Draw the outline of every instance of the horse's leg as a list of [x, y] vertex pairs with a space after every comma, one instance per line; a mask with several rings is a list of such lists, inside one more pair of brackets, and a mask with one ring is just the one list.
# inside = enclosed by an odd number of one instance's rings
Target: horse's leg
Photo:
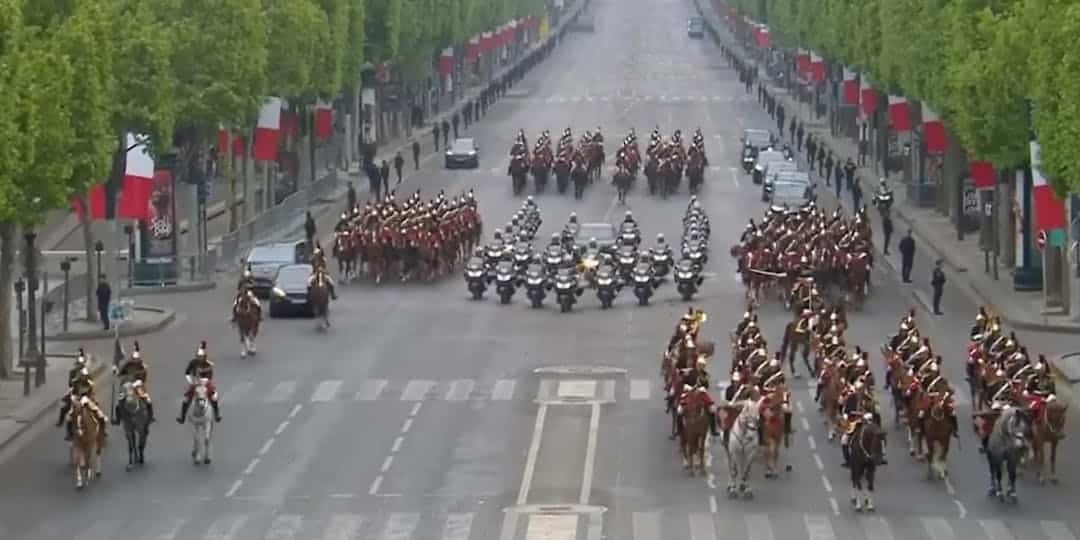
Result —
[[241, 357], [246, 357], [248, 353], [247, 347], [246, 346], [245, 333], [243, 329], [243, 323], [239, 321], [237, 323], [239, 341], [241, 345]]
[[82, 452], [73, 446], [72, 453], [72, 457], [74, 465], [74, 469], [76, 488], [81, 490], [84, 486], [83, 471], [83, 465]]
[[1000, 461], [998, 457], [994, 456], [992, 451], [989, 450], [985, 453], [990, 475], [990, 486], [988, 490], [988, 496], [993, 497], [997, 496], [1001, 493], [1000, 478], [1002, 473]]
[[867, 491], [865, 492], [864, 509], [869, 512], [875, 511], [875, 505], [873, 499], [873, 494], [875, 487], [876, 464], [871, 461], [867, 466], [865, 472], [867, 487]]
[[1006, 463], [1005, 463], [1008, 476], [1008, 490], [1005, 495], [1006, 499], [1011, 502], [1016, 501], [1016, 481], [1019, 458], [1019, 454], [1014, 453], [1006, 457]]
[[206, 436], [206, 440], [205, 444], [206, 448], [205, 455], [203, 463], [207, 465], [211, 463], [212, 446], [213, 436], [213, 423], [208, 422], [207, 425]]
[[861, 481], [862, 465], [858, 460], [852, 459], [849, 468], [850, 479], [852, 484], [852, 489], [850, 498], [850, 502], [852, 506], [857, 512], [861, 510], [860, 496], [862, 489]]
[[1058, 478], [1056, 472], [1056, 463], [1058, 440], [1054, 438], [1049, 441], [1050, 451], [1050, 480], [1051, 484], [1056, 485], [1058, 484]]
[[136, 452], [137, 442], [135, 439], [134, 427], [125, 422], [124, 430], [128, 449], [128, 463], [125, 470], [129, 471], [132, 470], [137, 460]]

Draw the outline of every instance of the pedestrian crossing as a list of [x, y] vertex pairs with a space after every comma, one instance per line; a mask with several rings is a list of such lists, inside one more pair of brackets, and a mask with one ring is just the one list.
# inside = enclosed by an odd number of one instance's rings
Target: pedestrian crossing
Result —
[[[521, 516], [512, 534], [500, 534], [503, 510], [494, 508], [476, 512], [359, 512], [320, 514], [296, 514], [270, 510], [247, 513], [227, 513], [188, 519], [169, 517], [149, 517], [133, 519], [100, 519], [89, 523], [73, 520], [64, 525], [52, 521], [7, 540], [39, 540], [43, 538], [67, 538], [77, 540], [281, 540], [487, 540], [495, 537], [516, 540], [594, 540], [587, 516], [571, 513], [536, 513]], [[598, 538], [633, 540], [659, 540], [666, 538], [700, 540], [1077, 540], [1077, 524], [1056, 520], [1011, 520], [979, 518], [957, 519], [898, 515], [855, 514], [838, 516], [809, 513], [744, 513], [724, 508], [719, 513], [659, 511], [607, 513]]]
[[660, 104], [701, 103], [729, 103], [749, 101], [753, 98], [739, 95], [711, 95], [649, 94], [643, 95], [631, 94], [629, 95], [580, 95], [568, 96], [558, 95], [545, 98], [539, 98], [534, 100], [546, 104], [581, 103], [656, 103]]

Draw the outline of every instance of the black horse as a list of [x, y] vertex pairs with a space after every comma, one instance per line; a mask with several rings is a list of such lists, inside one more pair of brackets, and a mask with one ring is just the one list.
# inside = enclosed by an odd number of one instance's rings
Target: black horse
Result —
[[[878, 424], [871, 418], [866, 418], [856, 428], [849, 441], [849, 468], [852, 487], [851, 502], [856, 512], [866, 511], [871, 512], [875, 511], [873, 496], [875, 485], [876, 468], [882, 459], [884, 450], [884, 434]], [[866, 489], [862, 488], [865, 481]]]
[[574, 184], [574, 199], [580, 199], [583, 197], [584, 191], [589, 181], [589, 175], [588, 168], [583, 164], [579, 162], [574, 167], [571, 172], [571, 177]]

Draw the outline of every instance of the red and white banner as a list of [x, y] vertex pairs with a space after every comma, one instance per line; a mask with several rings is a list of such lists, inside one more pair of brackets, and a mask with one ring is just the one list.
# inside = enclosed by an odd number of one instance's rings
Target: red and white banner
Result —
[[800, 47], [797, 52], [796, 61], [797, 74], [801, 77], [809, 79], [811, 71], [810, 52]]
[[866, 74], [863, 74], [860, 81], [859, 91], [860, 93], [860, 108], [863, 115], [867, 117], [875, 113], [878, 106], [878, 93], [873, 87], [871, 82]]
[[940, 154], [945, 152], [948, 147], [948, 139], [944, 124], [938, 115], [924, 103], [922, 106], [923, 136], [926, 152], [932, 154]]
[[142, 136], [137, 137], [131, 133], [126, 135], [127, 151], [121, 198], [117, 210], [117, 216], [126, 219], [147, 219], [150, 215], [150, 201], [152, 192], [154, 171], [155, 164], [144, 142], [146, 138]]
[[811, 80], [816, 83], [823, 83], [825, 80], [825, 66], [823, 58], [815, 53], [811, 53], [810, 59], [811, 65]]
[[438, 73], [442, 75], [449, 75], [453, 72], [454, 62], [454, 49], [450, 47], [443, 50], [439, 58]]
[[842, 67], [843, 82], [842, 87], [844, 104], [855, 106], [859, 104], [859, 87], [857, 79], [857, 72], [846, 67]]
[[318, 138], [323, 139], [327, 139], [331, 137], [333, 133], [333, 110], [330, 104], [322, 100], [318, 100], [315, 110], [315, 133]]
[[466, 45], [466, 61], [471, 62], [476, 61], [481, 54], [481, 39], [479, 35], [471, 37]]
[[1058, 197], [1040, 169], [1041, 161], [1041, 148], [1038, 141], [1030, 141], [1030, 154], [1033, 188], [1033, 198], [1035, 214], [1035, 227], [1037, 231], [1050, 231], [1065, 228], [1067, 225], [1064, 202]]
[[900, 96], [888, 95], [888, 111], [890, 124], [897, 133], [909, 132], [912, 126], [910, 111], [910, 105], [905, 96]]
[[261, 161], [276, 161], [279, 141], [282, 100], [276, 97], [269, 97], [264, 102], [259, 114], [255, 132], [255, 139], [253, 153], [254, 159]]
[[494, 46], [494, 38], [492, 32], [484, 32], [481, 34], [480, 47], [480, 52], [485, 54], [493, 50]]
[[756, 41], [758, 46], [765, 49], [769, 48], [770, 44], [770, 32], [769, 28], [765, 26], [761, 26], [756, 30], [755, 35]]
[[969, 171], [974, 185], [977, 190], [990, 189], [994, 189], [996, 182], [996, 173], [991, 162], [985, 161], [969, 161]]

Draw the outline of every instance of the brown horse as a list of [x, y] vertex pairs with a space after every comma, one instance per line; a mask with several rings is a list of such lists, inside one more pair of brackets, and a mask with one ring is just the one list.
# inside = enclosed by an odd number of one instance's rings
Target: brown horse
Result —
[[242, 347], [241, 356], [245, 358], [248, 354], [255, 355], [256, 351], [255, 340], [257, 337], [261, 320], [261, 308], [257, 301], [249, 294], [243, 294], [240, 298], [234, 310], [234, 317], [237, 327], [239, 336], [239, 340]]
[[92, 403], [91, 398], [85, 396], [78, 400], [73, 400], [72, 415], [74, 426], [74, 436], [71, 449], [71, 456], [75, 471], [76, 488], [81, 489], [91, 480], [102, 473], [101, 455], [105, 445], [105, 426], [99, 423], [97, 416], [92, 409]]
[[848, 254], [846, 280], [845, 303], [860, 310], [868, 294], [869, 274], [869, 267], [867, 258]]
[[683, 456], [683, 466], [692, 477], [697, 471], [705, 475], [705, 447], [709, 429], [710, 416], [707, 404], [704, 399], [696, 399], [690, 398], [686, 404], [680, 407], [683, 421], [679, 431], [680, 444]]
[[356, 271], [358, 253], [355, 236], [351, 231], [345, 231], [335, 232], [334, 243], [332, 249], [332, 256], [337, 260], [339, 269], [338, 273], [342, 278], [343, 281], [349, 281]]
[[[1056, 472], [1056, 461], [1058, 444], [1065, 436], [1065, 425], [1068, 403], [1057, 398], [1046, 402], [1041, 412], [1033, 424], [1033, 436], [1032, 445], [1034, 453], [1034, 464], [1037, 469], [1037, 477], [1040, 483], [1045, 483], [1049, 478], [1051, 484], [1058, 485], [1058, 478]], [[1049, 463], [1050, 473], [1048, 477], [1045, 475], [1046, 455], [1045, 448], [1047, 444], [1050, 448]]]
[[317, 272], [313, 277], [308, 289], [308, 300], [311, 307], [313, 315], [316, 319], [316, 330], [323, 331], [330, 327], [329, 314], [329, 284], [325, 272]]
[[[839, 417], [841, 391], [843, 387], [843, 381], [837, 364], [827, 360], [822, 363], [821, 370], [824, 383], [821, 394], [819, 406], [823, 414], [823, 421], [826, 425], [835, 424]], [[835, 430], [829, 429], [829, 440], [835, 439]]]
[[[762, 409], [762, 416], [763, 422], [761, 427], [764, 441], [764, 456], [765, 478], [774, 479], [778, 477], [777, 471], [779, 467], [781, 445], [788, 449], [790, 443], [785, 436], [783, 401], [785, 389], [781, 387], [766, 395]], [[791, 471], [792, 467], [788, 462], [785, 466], [785, 471]]]
[[947, 464], [947, 458], [951, 441], [952, 427], [948, 417], [952, 412], [949, 407], [950, 394], [946, 392], [940, 396], [930, 396], [930, 404], [926, 412], [921, 419], [922, 429], [919, 439], [925, 443], [926, 451], [927, 475], [928, 479], [936, 478], [943, 480], [948, 477]]
[[811, 338], [814, 329], [809, 325], [809, 316], [800, 316], [786, 325], [780, 351], [782, 357], [786, 357], [791, 371], [796, 377], [800, 376], [796, 370], [795, 359], [796, 353], [800, 352], [805, 367], [811, 376], [816, 372], [809, 359], [811, 350]]

